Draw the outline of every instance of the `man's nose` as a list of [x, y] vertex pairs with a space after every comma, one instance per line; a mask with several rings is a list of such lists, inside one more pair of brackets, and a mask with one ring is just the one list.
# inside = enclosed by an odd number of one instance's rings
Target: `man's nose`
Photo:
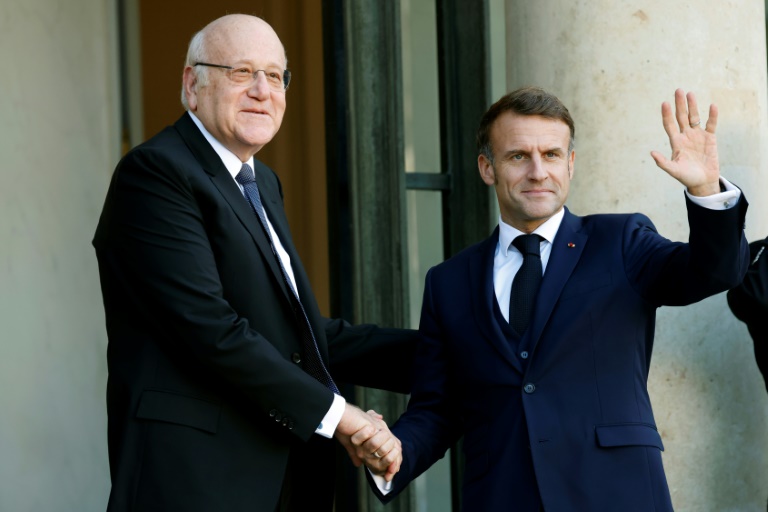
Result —
[[539, 181], [545, 179], [547, 176], [547, 174], [543, 164], [542, 158], [538, 155], [534, 155], [531, 159], [528, 175], [531, 180]]
[[270, 87], [264, 70], [257, 70], [255, 79], [249, 89], [249, 94], [260, 99], [264, 99], [269, 97], [270, 91]]

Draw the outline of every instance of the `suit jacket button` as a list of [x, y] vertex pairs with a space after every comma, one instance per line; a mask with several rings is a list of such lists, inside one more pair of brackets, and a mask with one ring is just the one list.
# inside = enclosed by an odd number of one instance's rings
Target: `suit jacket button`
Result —
[[292, 361], [297, 364], [301, 363], [301, 356], [298, 352], [294, 352], [291, 356]]
[[294, 428], [294, 423], [293, 421], [289, 421], [289, 422], [287, 426], [288, 429], [291, 430]]
[[278, 412], [274, 417], [275, 421], [279, 423], [282, 419], [282, 414]]
[[273, 409], [269, 411], [269, 417], [275, 417], [277, 413], [277, 410], [275, 409]]
[[521, 358], [523, 359], [527, 359], [529, 355], [530, 354], [526, 351], [522, 351], [520, 354]]
[[283, 417], [282, 423], [281, 421], [282, 426], [287, 427], [289, 423], [289, 418], [285, 417], [284, 419]]
[[535, 385], [531, 383], [527, 383], [523, 388], [526, 393], [531, 394], [536, 390]]

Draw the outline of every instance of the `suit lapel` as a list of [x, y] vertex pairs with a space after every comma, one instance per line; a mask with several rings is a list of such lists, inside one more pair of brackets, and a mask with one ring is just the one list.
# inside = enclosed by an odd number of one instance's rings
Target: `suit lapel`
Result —
[[189, 116], [186, 112], [174, 125], [189, 148], [203, 168], [211, 177], [212, 182], [232, 209], [242, 224], [251, 236], [280, 287], [285, 295], [286, 300], [290, 300], [288, 295], [289, 291], [285, 283], [275, 255], [273, 253], [267, 236], [258, 219], [237, 185], [219, 157]]
[[542, 334], [566, 283], [570, 277], [580, 258], [589, 236], [581, 232], [581, 218], [572, 215], [566, 207], [565, 215], [553, 242], [550, 255], [538, 295], [533, 318], [526, 335], [530, 337], [527, 341], [533, 354], [537, 343]]
[[513, 353], [512, 348], [498, 324], [494, 314], [496, 295], [495, 297], [493, 278], [494, 256], [498, 242], [499, 230], [498, 225], [492, 236], [482, 243], [470, 258], [470, 283], [473, 300], [471, 300], [474, 315], [477, 323], [482, 333], [492, 344], [504, 359], [520, 372], [522, 372], [522, 366], [519, 360]]
[[307, 276], [293, 242], [288, 223], [282, 203], [280, 190], [276, 187], [277, 181], [268, 179], [270, 171], [265, 165], [254, 159], [255, 178], [262, 198], [262, 202], [268, 217], [284, 249], [289, 255], [298, 293], [302, 304], [313, 331], [323, 358], [327, 363], [328, 359], [327, 345], [324, 331], [318, 327], [321, 325], [319, 311]]

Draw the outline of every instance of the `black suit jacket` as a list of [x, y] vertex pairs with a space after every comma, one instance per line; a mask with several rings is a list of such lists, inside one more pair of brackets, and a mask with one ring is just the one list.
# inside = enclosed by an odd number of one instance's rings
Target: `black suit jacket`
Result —
[[754, 350], [757, 364], [764, 378], [766, 388], [768, 392], [768, 238], [750, 243], [750, 266], [742, 282], [727, 293], [729, 307], [737, 318], [746, 323], [754, 344]]
[[[303, 371], [302, 327], [264, 230], [222, 162], [186, 113], [171, 127], [129, 152], [116, 168], [93, 242], [97, 254], [108, 330], [108, 435], [112, 488], [109, 504], [110, 511], [274, 511], [282, 487], [289, 485], [296, 500], [291, 509], [301, 510], [303, 498], [316, 510], [331, 510], [333, 443], [313, 434], [334, 399], [332, 392]], [[371, 325], [353, 326], [321, 316], [288, 228], [278, 176], [257, 160], [254, 169], [266, 211], [291, 260], [299, 293], [325, 362], [336, 380], [404, 392], [410, 388], [407, 379], [397, 379], [393, 368], [409, 369], [415, 335], [409, 331], [381, 329]], [[304, 458], [313, 462], [311, 468], [301, 462]]]
[[650, 220], [642, 214], [574, 216], [567, 210], [553, 243], [530, 324], [516, 348], [504, 334], [494, 312], [493, 260], [499, 232], [428, 271], [420, 327], [423, 338], [414, 365], [417, 372], [408, 409], [391, 429], [402, 440], [404, 460], [386, 502], [435, 462], [462, 435], [466, 465], [463, 477], [463, 510], [539, 512], [542, 507], [549, 512], [623, 512], [672, 511], [672, 507], [661, 459], [662, 441], [656, 426], [647, 387], [657, 307], [689, 304], [738, 284], [747, 267], [747, 244], [742, 231], [747, 203], [743, 196], [736, 208], [714, 212], [689, 203], [690, 243], [671, 242], [658, 234]]

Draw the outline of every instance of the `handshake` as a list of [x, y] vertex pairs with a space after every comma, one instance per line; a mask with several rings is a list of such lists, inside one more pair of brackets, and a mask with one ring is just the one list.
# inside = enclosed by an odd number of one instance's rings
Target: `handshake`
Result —
[[372, 410], [365, 412], [347, 402], [342, 418], [338, 425], [334, 435], [347, 451], [353, 463], [358, 467], [363, 463], [374, 474], [383, 477], [387, 482], [391, 481], [400, 468], [402, 460], [402, 446], [400, 440], [395, 437], [389, 429], [382, 416]]

